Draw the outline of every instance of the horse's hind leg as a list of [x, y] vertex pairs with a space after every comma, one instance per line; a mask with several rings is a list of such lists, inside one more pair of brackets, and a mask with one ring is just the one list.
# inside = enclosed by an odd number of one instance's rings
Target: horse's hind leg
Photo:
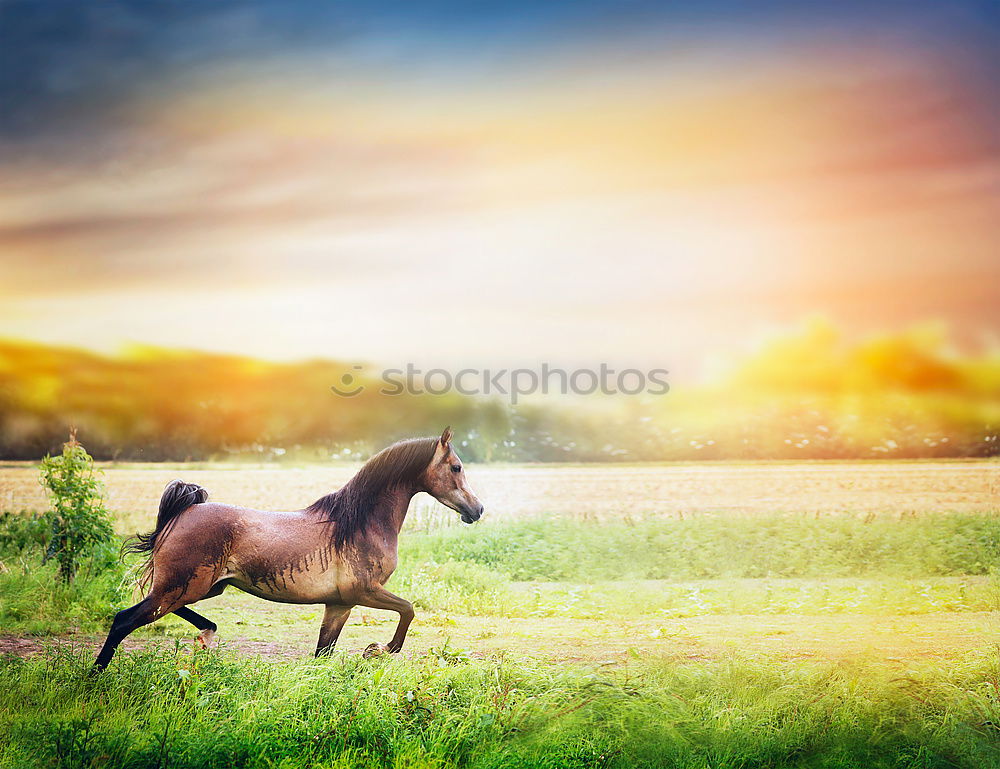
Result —
[[217, 625], [210, 620], [187, 607], [181, 607], [172, 612], [177, 616], [189, 622], [201, 631], [197, 638], [204, 648], [208, 648], [211, 645], [217, 630]]
[[93, 672], [99, 672], [106, 668], [122, 640], [132, 632], [162, 616], [159, 610], [157, 597], [150, 595], [137, 604], [116, 614], [107, 638], [93, 666]]
[[[98, 672], [106, 668], [121, 641], [133, 631], [185, 606], [217, 593], [225, 588], [216, 583], [215, 569], [210, 566], [195, 570], [194, 575], [179, 579], [175, 573], [155, 573], [153, 589], [145, 599], [131, 608], [123, 610], [116, 615], [105, 643], [94, 664], [94, 671]], [[202, 620], [206, 619], [190, 612]]]
[[[175, 615], [189, 622], [201, 631], [197, 638], [204, 648], [208, 648], [212, 645], [217, 629], [216, 623], [185, 606], [174, 610]], [[201, 600], [217, 596], [224, 591], [227, 583], [223, 582], [213, 587]]]

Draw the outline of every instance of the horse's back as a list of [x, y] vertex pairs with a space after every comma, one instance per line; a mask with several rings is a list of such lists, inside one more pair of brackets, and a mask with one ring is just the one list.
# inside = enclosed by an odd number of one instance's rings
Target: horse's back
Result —
[[158, 550], [154, 573], [166, 583], [175, 583], [197, 572], [209, 583], [226, 582], [262, 597], [291, 602], [320, 602], [334, 591], [340, 579], [339, 560], [333, 550], [327, 528], [315, 515], [303, 511], [291, 512], [263, 511], [216, 503], [203, 503], [192, 506], [177, 516], [174, 528]]
[[187, 549], [194, 543], [203, 544], [205, 551], [220, 552], [244, 544], [254, 547], [259, 545], [278, 546], [283, 542], [301, 540], [303, 533], [314, 527], [304, 512], [281, 512], [265, 511], [214, 502], [207, 502], [193, 505], [178, 515], [168, 536], [163, 543], [164, 548], [172, 541], [176, 547]]

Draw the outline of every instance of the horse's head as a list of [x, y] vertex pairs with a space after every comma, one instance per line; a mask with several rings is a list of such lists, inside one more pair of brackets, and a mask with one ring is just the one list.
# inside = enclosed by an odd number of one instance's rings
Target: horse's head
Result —
[[437, 444], [432, 460], [424, 472], [422, 482], [424, 489], [444, 505], [460, 513], [463, 522], [470, 524], [478, 520], [482, 515], [484, 507], [467, 483], [463, 464], [451, 445], [452, 432], [450, 427], [445, 429]]

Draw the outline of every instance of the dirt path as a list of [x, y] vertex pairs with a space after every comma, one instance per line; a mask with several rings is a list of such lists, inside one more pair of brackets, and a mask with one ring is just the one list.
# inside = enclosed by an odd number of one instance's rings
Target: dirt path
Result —
[[[636, 656], [678, 661], [707, 661], [747, 655], [771, 661], [813, 660], [838, 662], [863, 659], [901, 666], [917, 660], [950, 660], [995, 650], [1000, 640], [1000, 623], [993, 613], [968, 612], [877, 617], [864, 615], [717, 615], [681, 619], [635, 618], [620, 621], [553, 618], [514, 619], [494, 617], [432, 616], [416, 622], [407, 641], [406, 655], [414, 656], [445, 645], [475, 656], [505, 652], [557, 662], [615, 664]], [[219, 640], [223, 647], [271, 659], [308, 657], [313, 651], [318, 621], [292, 621], [279, 630], [263, 625], [245, 628], [220, 625]], [[357, 654], [373, 640], [387, 641], [393, 627], [391, 619], [362, 614], [346, 628], [338, 648], [344, 653]], [[103, 639], [89, 634], [48, 639], [17, 637], [0, 638], [0, 654], [30, 655], [56, 644], [83, 647], [95, 652]], [[179, 622], [132, 637], [124, 645], [125, 650], [156, 645], [172, 649], [177, 642], [194, 645], [194, 633]]]

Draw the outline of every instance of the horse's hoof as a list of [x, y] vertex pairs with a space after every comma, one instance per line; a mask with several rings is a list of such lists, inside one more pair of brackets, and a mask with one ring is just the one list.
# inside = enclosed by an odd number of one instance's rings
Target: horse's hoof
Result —
[[197, 639], [203, 649], [208, 649], [213, 647], [216, 645], [215, 636], [216, 634], [214, 630], [206, 629], [201, 631], [197, 637]]
[[368, 645], [363, 652], [362, 657], [365, 659], [369, 659], [389, 653], [389, 648], [384, 644], [375, 642]]

